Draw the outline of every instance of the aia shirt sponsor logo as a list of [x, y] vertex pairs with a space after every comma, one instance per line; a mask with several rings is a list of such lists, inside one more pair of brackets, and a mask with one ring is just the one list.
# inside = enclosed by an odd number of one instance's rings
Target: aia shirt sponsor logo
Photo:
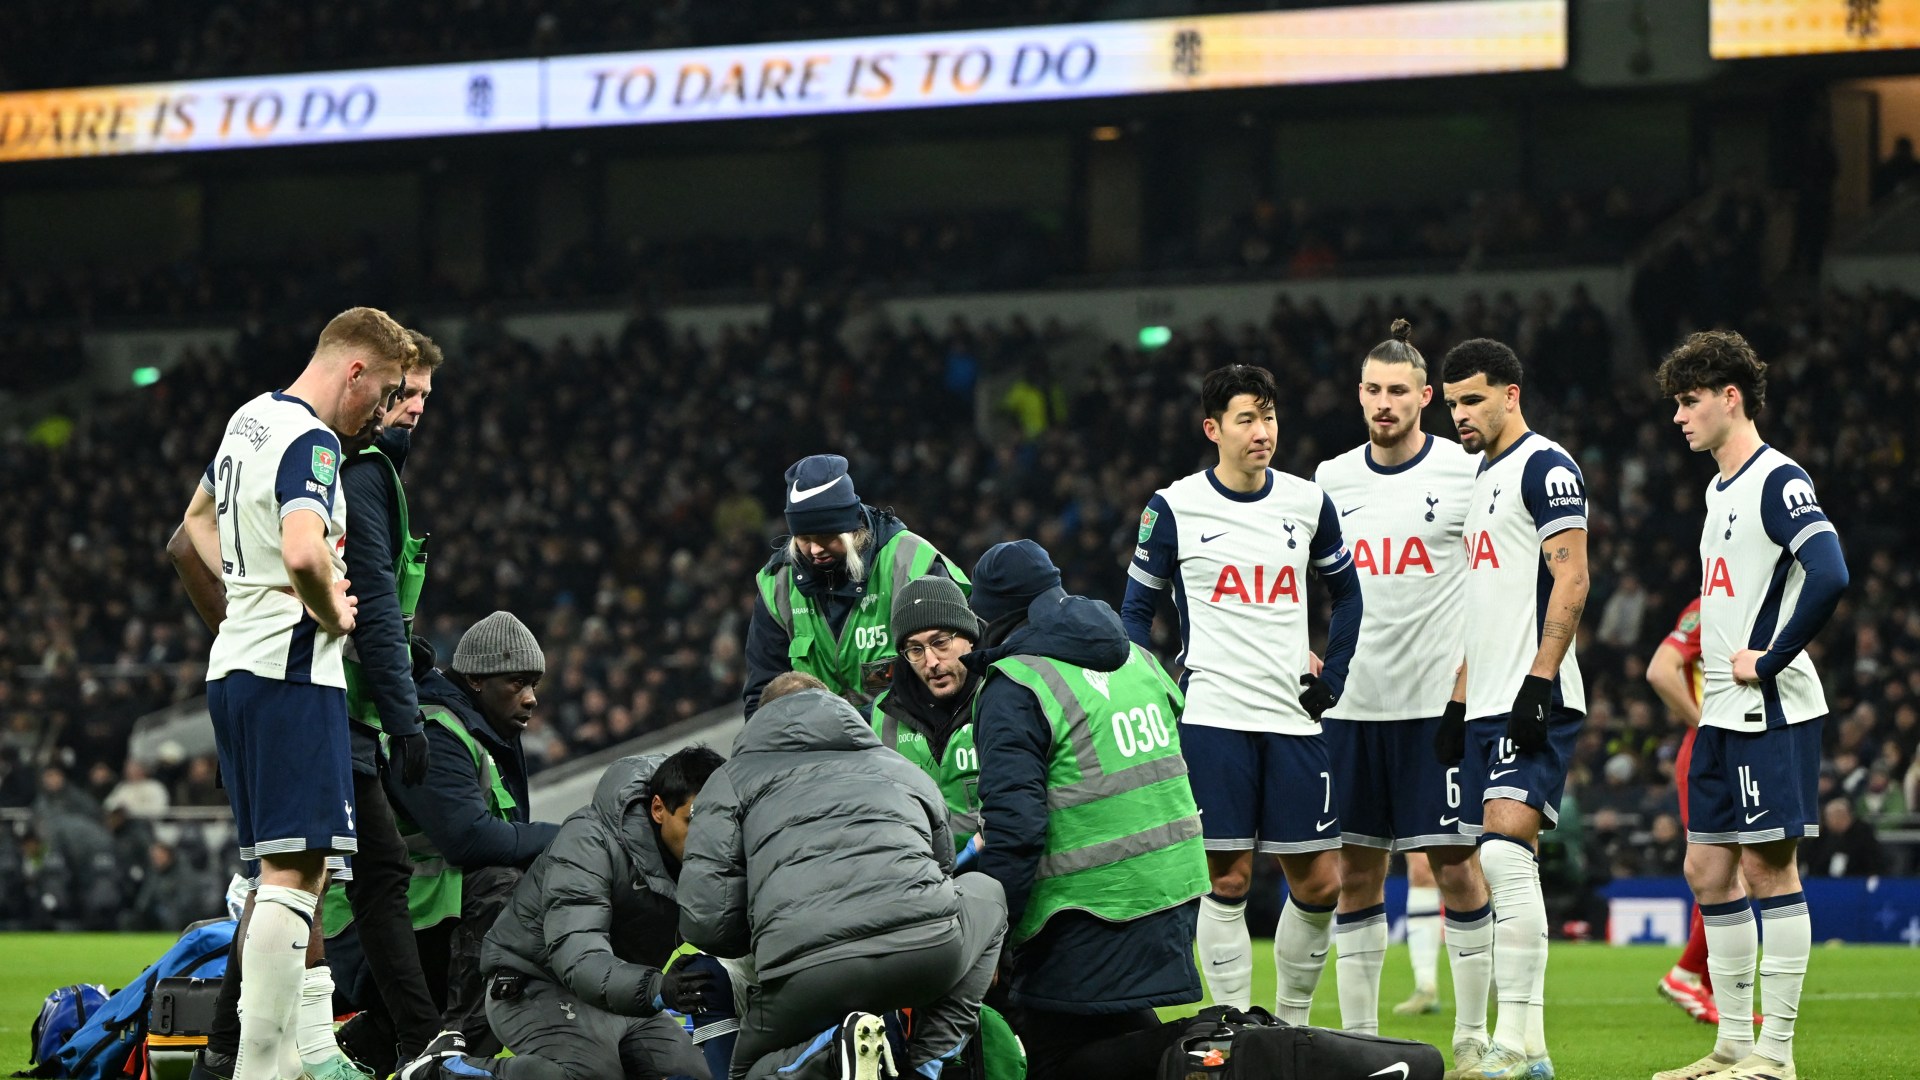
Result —
[[1223, 567], [1218, 577], [1209, 601], [1217, 604], [1230, 599], [1245, 604], [1275, 604], [1283, 601], [1298, 604], [1301, 599], [1295, 571], [1291, 566], [1282, 566], [1269, 575], [1269, 568], [1261, 565], [1244, 568], [1229, 564]]

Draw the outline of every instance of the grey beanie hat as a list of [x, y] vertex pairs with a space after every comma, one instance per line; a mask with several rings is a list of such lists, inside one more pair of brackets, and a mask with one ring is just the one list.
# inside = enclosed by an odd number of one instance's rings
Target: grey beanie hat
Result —
[[943, 576], [928, 575], [909, 581], [897, 590], [891, 609], [890, 630], [896, 650], [904, 639], [925, 630], [939, 628], [953, 631], [978, 642], [981, 637], [982, 624], [969, 607], [965, 595], [956, 583]]
[[528, 627], [512, 614], [504, 611], [496, 611], [473, 625], [458, 642], [451, 664], [452, 671], [467, 675], [486, 675], [524, 672], [545, 673], [545, 659], [540, 645]]

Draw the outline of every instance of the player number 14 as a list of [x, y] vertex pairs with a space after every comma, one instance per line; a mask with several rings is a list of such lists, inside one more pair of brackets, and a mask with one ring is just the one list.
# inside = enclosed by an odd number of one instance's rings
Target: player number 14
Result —
[[1743, 807], [1750, 805], [1756, 807], [1760, 806], [1760, 793], [1758, 783], [1751, 777], [1750, 766], [1744, 765], [1738, 767], [1740, 790]]

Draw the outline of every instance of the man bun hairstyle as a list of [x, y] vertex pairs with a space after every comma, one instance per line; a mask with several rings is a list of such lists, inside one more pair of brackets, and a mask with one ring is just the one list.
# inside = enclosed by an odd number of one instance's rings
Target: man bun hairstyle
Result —
[[384, 311], [375, 308], [362, 306], [349, 309], [330, 320], [321, 333], [315, 348], [316, 354], [332, 351], [364, 351], [373, 366], [398, 365], [403, 372], [411, 368], [419, 356], [419, 350], [409, 332]]
[[1736, 332], [1712, 330], [1693, 333], [1664, 359], [1657, 371], [1656, 378], [1662, 394], [1670, 398], [1692, 391], [1704, 390], [1716, 393], [1730, 385], [1739, 389], [1745, 417], [1754, 418], [1760, 414], [1765, 405], [1767, 364], [1760, 359], [1745, 338]]
[[1388, 339], [1379, 343], [1368, 353], [1363, 362], [1374, 361], [1391, 364], [1405, 363], [1411, 365], [1421, 376], [1424, 382], [1427, 376], [1427, 365], [1423, 354], [1411, 344], [1412, 324], [1403, 317], [1393, 321], [1390, 327]]
[[1271, 371], [1256, 365], [1232, 364], [1209, 372], [1203, 381], [1202, 400], [1204, 415], [1219, 422], [1234, 398], [1243, 394], [1251, 395], [1262, 409], [1273, 406], [1277, 398], [1277, 385]]
[[1478, 374], [1484, 374], [1490, 385], [1521, 385], [1523, 381], [1523, 369], [1520, 360], [1509, 346], [1490, 338], [1474, 338], [1461, 342], [1448, 351], [1443, 362], [1443, 381], [1447, 383], [1459, 382]]

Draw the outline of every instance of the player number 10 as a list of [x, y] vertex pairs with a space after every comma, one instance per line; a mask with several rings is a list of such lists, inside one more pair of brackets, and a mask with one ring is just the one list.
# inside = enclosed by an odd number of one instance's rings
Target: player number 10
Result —
[[1113, 734], [1122, 756], [1130, 758], [1141, 752], [1149, 752], [1156, 747], [1167, 748], [1171, 745], [1172, 734], [1157, 705], [1151, 704], [1143, 708], [1135, 707], [1127, 711], [1113, 713], [1111, 721]]

